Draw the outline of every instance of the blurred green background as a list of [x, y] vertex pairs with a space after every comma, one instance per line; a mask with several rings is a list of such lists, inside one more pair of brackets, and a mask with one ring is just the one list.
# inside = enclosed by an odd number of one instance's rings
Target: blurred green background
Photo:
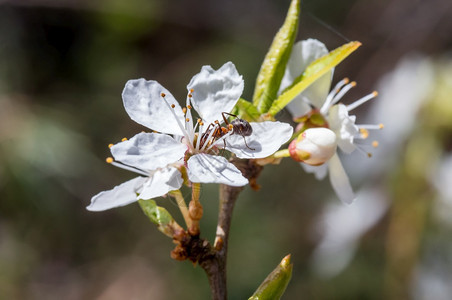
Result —
[[[169, 259], [173, 244], [150, 223], [137, 204], [99, 213], [85, 211], [92, 196], [135, 176], [106, 164], [103, 160], [109, 155], [108, 146], [145, 129], [129, 119], [122, 106], [121, 93], [126, 80], [142, 77], [158, 81], [180, 99], [184, 99], [188, 82], [204, 64], [219, 68], [225, 61], [233, 61], [245, 80], [244, 98], [251, 99], [255, 79], [261, 63], [275, 33], [283, 22], [289, 2], [276, 0], [224, 1], [103, 0], [99, 1], [65, 0], [2, 0], [0, 7], [0, 299], [210, 299], [209, 287], [202, 269], [185, 262], [181, 263]], [[295, 273], [283, 299], [451, 299], [452, 263], [452, 165], [451, 161], [452, 139], [452, 2], [448, 0], [414, 1], [349, 0], [345, 1], [303, 1], [299, 39], [317, 38], [333, 49], [351, 40], [360, 40], [364, 45], [336, 69], [334, 83], [346, 76], [359, 83], [343, 100], [348, 103], [378, 88], [381, 97], [356, 111], [359, 124], [366, 120], [387, 125], [380, 135], [380, 146], [371, 160], [357, 151], [344, 161], [361, 205], [344, 207], [334, 195], [328, 181], [317, 181], [292, 161], [286, 160], [278, 166], [267, 166], [259, 180], [263, 188], [258, 192], [246, 189], [239, 198], [233, 218], [228, 266], [229, 299], [246, 299], [286, 254], [292, 253]], [[201, 197], [205, 212], [202, 222], [202, 236], [214, 239], [218, 205], [218, 185], [203, 185]], [[177, 208], [173, 201], [161, 200], [162, 204], [177, 215]], [[290, 121], [288, 113], [281, 112], [280, 119]]]

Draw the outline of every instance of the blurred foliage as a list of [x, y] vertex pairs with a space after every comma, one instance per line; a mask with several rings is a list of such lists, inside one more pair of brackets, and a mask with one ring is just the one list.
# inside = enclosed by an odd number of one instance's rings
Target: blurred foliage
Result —
[[[205, 63], [217, 67], [230, 60], [234, 62], [246, 81], [244, 99], [251, 99], [254, 84], [261, 63], [275, 33], [282, 24], [289, 1], [264, 0], [238, 1], [134, 1], [9, 0], [0, 3], [0, 218], [0, 299], [209, 299], [209, 287], [202, 270], [189, 264], [173, 261], [168, 257], [173, 245], [149, 223], [137, 204], [101, 213], [88, 212], [84, 209], [92, 196], [130, 178], [130, 173], [111, 167], [103, 162], [110, 144], [144, 129], [129, 119], [122, 106], [120, 94], [127, 79], [143, 77], [157, 80], [182, 100], [187, 82]], [[332, 192], [327, 184], [303, 173], [298, 164], [284, 160], [280, 166], [267, 166], [259, 181], [263, 188], [257, 193], [247, 189], [241, 196], [233, 216], [229, 260], [229, 293], [231, 300], [248, 298], [273, 267], [276, 259], [287, 253], [292, 253], [293, 277], [283, 299], [313, 298], [318, 299], [380, 299], [385, 295], [394, 298], [410, 294], [412, 278], [425, 261], [434, 259], [451, 263], [450, 244], [452, 229], [433, 220], [432, 207], [436, 193], [429, 180], [428, 167], [436, 164], [435, 159], [451, 153], [451, 67], [449, 58], [435, 64], [435, 86], [416, 123], [415, 130], [399, 155], [402, 159], [382, 178], [375, 179], [393, 202], [388, 214], [379, 225], [364, 236], [358, 252], [349, 267], [335, 278], [320, 278], [311, 270], [309, 258], [317, 241], [312, 238], [312, 226]], [[319, 1], [303, 1], [299, 38], [315, 37], [325, 42], [330, 50], [351, 40], [360, 40], [364, 46], [335, 70], [338, 77], [358, 78], [360, 86], [350, 94], [365, 94], [406, 52], [417, 51], [437, 58], [451, 50], [451, 6], [448, 0], [417, 1]], [[214, 239], [216, 225], [218, 186], [204, 185], [201, 198], [205, 211], [201, 224], [203, 236]], [[177, 205], [170, 198], [158, 200], [177, 219]], [[412, 238], [409, 244], [400, 237]], [[290, 119], [281, 111], [282, 118]]]

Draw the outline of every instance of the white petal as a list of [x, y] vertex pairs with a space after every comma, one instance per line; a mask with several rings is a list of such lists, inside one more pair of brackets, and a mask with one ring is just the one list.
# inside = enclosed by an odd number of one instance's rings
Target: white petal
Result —
[[186, 150], [187, 150], [187, 146], [175, 140], [170, 136], [165, 134], [151, 133], [139, 133], [127, 141], [121, 142], [111, 147], [111, 151], [115, 159], [127, 165], [135, 167], [144, 170], [154, 170], [158, 168], [162, 168], [183, 158]]
[[184, 124], [184, 116], [181, 107], [168, 90], [167, 90], [156, 81], [147, 81], [144, 79], [138, 79], [136, 80], [129, 80], [126, 84], [122, 94], [124, 106], [131, 119], [142, 125], [159, 132], [182, 135], [182, 132], [171, 110], [160, 95], [164, 92], [166, 101], [171, 105], [175, 105], [174, 110], [179, 120]]
[[[327, 54], [328, 51], [324, 44], [317, 40], [313, 39], [306, 40], [297, 42], [293, 47], [280, 88], [279, 94], [292, 84], [294, 80], [304, 72], [307, 66], [317, 59]], [[333, 72], [333, 70], [331, 70], [318, 79], [303, 92], [287, 105], [288, 110], [295, 118], [304, 115], [309, 111], [309, 106], [306, 105], [310, 103], [317, 108], [320, 108], [326, 99], [330, 89]]]
[[180, 172], [177, 168], [172, 167], [168, 167], [157, 171], [144, 183], [142, 191], [138, 197], [138, 199], [142, 199], [147, 200], [161, 196], [166, 194], [171, 191], [180, 189], [182, 185], [183, 181], [182, 176]]
[[286, 107], [291, 115], [292, 117], [297, 118], [303, 116], [307, 114], [312, 110], [312, 106], [310, 104], [309, 99], [303, 96], [303, 93], [301, 93], [292, 100]]
[[281, 145], [288, 141], [292, 135], [293, 129], [288, 123], [266, 121], [257, 123], [253, 122], [250, 123], [253, 129], [253, 132], [250, 136], [244, 137], [234, 134], [226, 138], [226, 149], [236, 154], [237, 157], [242, 158], [262, 158], [270, 156], [279, 149]]
[[206, 124], [212, 123], [216, 120], [222, 121], [222, 112], [230, 112], [233, 108], [241, 95], [244, 87], [244, 83], [241, 75], [239, 75], [233, 63], [229, 61], [216, 71], [210, 66], [203, 66], [200, 73], [194, 76], [187, 87], [188, 90], [193, 89], [192, 104], [200, 116]]
[[349, 181], [349, 179], [343, 167], [337, 154], [337, 153], [329, 160], [329, 176], [331, 184], [337, 195], [342, 202], [347, 204], [351, 204], [355, 200], [355, 196]]
[[331, 130], [335, 132], [338, 138], [338, 145], [343, 152], [349, 153], [353, 152], [357, 148], [354, 144], [354, 137], [358, 134], [359, 130], [355, 123], [356, 115], [349, 116], [346, 106], [342, 104], [334, 105], [329, 109], [328, 118], [328, 122]]
[[116, 207], [124, 206], [131, 203], [137, 201], [137, 195], [146, 179], [145, 177], [138, 177], [131, 180], [125, 182], [108, 191], [104, 191], [98, 194], [91, 199], [91, 204], [87, 208], [87, 210], [92, 211], [102, 211]]
[[328, 172], [328, 162], [325, 163], [319, 166], [312, 166], [304, 163], [300, 163], [300, 164], [303, 168], [305, 171], [305, 172], [314, 174], [316, 179], [319, 180], [321, 180], [325, 178]]
[[191, 157], [187, 162], [189, 179], [193, 182], [210, 183], [218, 183], [233, 186], [243, 186], [249, 183], [248, 181], [242, 174], [233, 164], [228, 162], [224, 157], [205, 154], [198, 154]]

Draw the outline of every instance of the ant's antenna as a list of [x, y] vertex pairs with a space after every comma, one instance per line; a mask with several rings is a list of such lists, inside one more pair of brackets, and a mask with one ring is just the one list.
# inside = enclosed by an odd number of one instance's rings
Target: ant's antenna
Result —
[[307, 15], [313, 19], [321, 25], [337, 35], [343, 39], [348, 42], [352, 41], [351, 40], [345, 36], [332, 26], [328, 24], [324, 21], [314, 15], [310, 12], [307, 12]]

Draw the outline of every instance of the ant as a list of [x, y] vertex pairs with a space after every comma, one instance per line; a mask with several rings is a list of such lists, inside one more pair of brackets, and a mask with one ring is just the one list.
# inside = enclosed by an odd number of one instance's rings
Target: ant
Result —
[[[214, 126], [212, 137], [217, 139], [222, 137], [228, 133], [232, 130], [232, 134], [239, 135], [243, 137], [246, 147], [251, 150], [256, 150], [248, 146], [246, 142], [245, 136], [249, 136], [252, 134], [253, 130], [249, 122], [245, 120], [241, 119], [236, 115], [224, 112], [222, 112], [222, 116], [224, 121], [227, 126], [222, 128], [218, 121], [215, 121], [215, 125], [212, 123], [208, 126], [201, 138], [201, 146], [205, 143], [207, 139], [210, 135], [212, 129], [209, 127]], [[231, 116], [236, 118], [230, 124], [225, 116], [226, 115]], [[226, 145], [226, 141], [224, 141], [225, 147]]]

